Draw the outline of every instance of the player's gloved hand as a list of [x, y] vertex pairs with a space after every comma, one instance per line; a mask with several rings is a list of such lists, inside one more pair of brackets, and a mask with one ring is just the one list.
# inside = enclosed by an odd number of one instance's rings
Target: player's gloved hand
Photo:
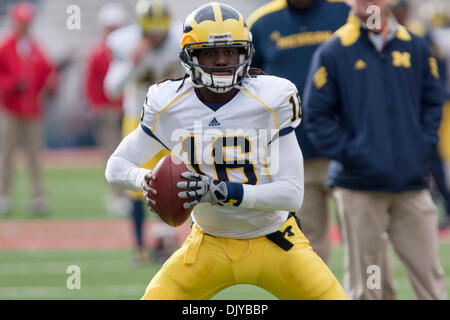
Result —
[[144, 177], [144, 179], [142, 183], [143, 196], [146, 203], [150, 209], [154, 212], [156, 212], [154, 208], [156, 206], [156, 202], [153, 198], [157, 193], [158, 192], [154, 189], [150, 187], [150, 181], [156, 181], [156, 177], [153, 176], [151, 171], [149, 171]]
[[191, 198], [192, 200], [184, 203], [184, 209], [191, 208], [201, 202], [208, 202], [214, 205], [218, 205], [223, 206], [228, 194], [228, 189], [225, 182], [213, 179], [207, 176], [187, 171], [181, 174], [182, 177], [189, 181], [182, 181], [177, 183], [177, 188], [182, 189], [187, 189], [187, 191], [178, 192], [178, 197], [182, 199], [187, 199]]

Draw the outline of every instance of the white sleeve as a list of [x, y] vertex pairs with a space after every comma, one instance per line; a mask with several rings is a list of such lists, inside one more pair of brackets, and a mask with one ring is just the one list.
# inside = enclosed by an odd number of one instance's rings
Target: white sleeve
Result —
[[243, 184], [244, 193], [242, 201], [239, 207], [249, 208], [281, 210], [285, 211], [294, 212], [298, 211], [303, 203], [304, 189], [303, 157], [294, 132], [292, 132], [279, 138], [278, 168], [272, 176], [273, 182], [260, 185], [251, 185]]
[[132, 53], [138, 42], [141, 37], [140, 27], [137, 25], [131, 25], [119, 29], [111, 33], [107, 38], [107, 47], [111, 50], [113, 57], [104, 81], [104, 89], [107, 96], [114, 99], [119, 97], [122, 93], [125, 86], [129, 80], [134, 67], [132, 59]]
[[158, 141], [145, 133], [143, 129], [139, 126], [135, 130], [125, 137], [114, 152], [110, 157], [107, 163], [105, 174], [106, 179], [109, 183], [118, 184], [128, 189], [135, 190], [141, 190], [144, 177], [144, 175], [151, 170], [138, 167], [142, 165], [164, 148]]
[[133, 64], [130, 60], [118, 59], [114, 59], [111, 63], [104, 81], [104, 89], [106, 94], [109, 98], [114, 99], [120, 97], [127, 82], [129, 81], [130, 75], [133, 69]]

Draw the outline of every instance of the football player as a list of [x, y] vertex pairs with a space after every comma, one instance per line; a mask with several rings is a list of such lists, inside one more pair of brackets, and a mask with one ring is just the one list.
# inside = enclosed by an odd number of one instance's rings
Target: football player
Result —
[[187, 73], [182, 79], [164, 81], [150, 87], [144, 106], [144, 112], [140, 126], [124, 139], [108, 161], [105, 175], [109, 182], [121, 184], [136, 190], [143, 189], [147, 204], [151, 207], [157, 205], [152, 196], [165, 190], [153, 190], [148, 183], [153, 179], [151, 170], [138, 168], [148, 158], [165, 148], [183, 158], [193, 170], [183, 173], [177, 185], [179, 198], [187, 199], [184, 207], [194, 207], [192, 213], [193, 223], [191, 233], [182, 246], [165, 263], [149, 284], [142, 299], [207, 299], [229, 286], [243, 283], [252, 284], [265, 289], [281, 299], [347, 299], [340, 284], [325, 264], [312, 249], [293, 213], [301, 207], [303, 198], [303, 158], [293, 129], [300, 123], [301, 108], [296, 87], [286, 79], [265, 75], [261, 71], [249, 68], [254, 51], [251, 35], [241, 14], [233, 8], [221, 3], [211, 2], [197, 8], [186, 18], [182, 37], [180, 58]]
[[[124, 137], [138, 126], [140, 120], [142, 105], [149, 85], [165, 77], [178, 76], [183, 73], [178, 61], [178, 51], [181, 23], [172, 22], [170, 10], [166, 2], [159, 1], [139, 0], [136, 5], [136, 12], [138, 23], [120, 29], [114, 32], [108, 37], [107, 41], [114, 57], [105, 80], [105, 89], [110, 97], [117, 97], [123, 94], [123, 104], [124, 114], [122, 126], [122, 133]], [[145, 218], [142, 193], [129, 192], [132, 202], [131, 215], [134, 227], [136, 244], [137, 249], [135, 263], [140, 264], [148, 260], [148, 253], [144, 243], [144, 226]], [[158, 162], [160, 158], [169, 153], [166, 149], [147, 159], [143, 167], [151, 169]], [[164, 229], [167, 237], [175, 237], [175, 232], [163, 223], [155, 229]], [[155, 250], [155, 258], [159, 259], [157, 250]], [[158, 242], [164, 239], [157, 239]]]

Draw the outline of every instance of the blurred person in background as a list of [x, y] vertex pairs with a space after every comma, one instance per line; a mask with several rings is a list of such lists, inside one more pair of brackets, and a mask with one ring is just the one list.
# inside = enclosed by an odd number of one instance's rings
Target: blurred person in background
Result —
[[[346, 25], [339, 29], [331, 40], [319, 47], [314, 55], [305, 92], [306, 125], [313, 141], [324, 154], [333, 160], [330, 165], [329, 178], [337, 204], [342, 233], [345, 257], [344, 288], [351, 299], [382, 299], [384, 289], [381, 278], [387, 276], [381, 272], [386, 264], [385, 245], [388, 237], [406, 270], [417, 299], [448, 299], [444, 275], [437, 253], [438, 240], [437, 235], [438, 212], [428, 189], [430, 159], [439, 141], [437, 133], [439, 127], [444, 96], [436, 60], [431, 55], [426, 41], [414, 35], [397, 22], [388, 9], [389, 0], [347, 0], [353, 11]], [[372, 13], [368, 9], [368, 5], [378, 5], [380, 14], [372, 25], [370, 20]]]
[[15, 3], [10, 12], [10, 18], [12, 22], [12, 30], [1, 40], [0, 49], [0, 119], [1, 123], [0, 144], [0, 215], [7, 215], [11, 210], [10, 198], [13, 167], [13, 158], [14, 152], [19, 145], [23, 147], [31, 177], [32, 197], [29, 208], [33, 215], [41, 215], [48, 212], [48, 205], [41, 176], [41, 166], [39, 158], [43, 140], [43, 106], [46, 88], [53, 90], [56, 86], [56, 73], [55, 68], [38, 43], [31, 35], [30, 31], [35, 14], [35, 7], [27, 1]]
[[[349, 8], [343, 1], [313, 0], [289, 0], [283, 1], [275, 0], [257, 9], [247, 20], [252, 33], [255, 52], [252, 62], [252, 66], [257, 67], [272, 75], [287, 78], [295, 84], [299, 91], [302, 98], [307, 75], [313, 54], [318, 46], [330, 38], [333, 32], [346, 23]], [[326, 262], [328, 261], [331, 245], [329, 233], [330, 219], [328, 204], [331, 193], [326, 184], [329, 160], [325, 158], [309, 140], [303, 122], [296, 129], [296, 135], [304, 157], [305, 191], [303, 206], [297, 215], [302, 223], [303, 231], [310, 242], [315, 252]]]
[[[440, 224], [440, 228], [446, 228], [450, 227], [450, 192], [448, 186], [448, 180], [445, 173], [442, 155], [448, 153], [447, 151], [450, 147], [450, 142], [443, 132], [447, 132], [450, 125], [450, 119], [444, 112], [440, 127], [440, 139], [438, 147], [434, 150], [431, 159], [430, 168], [434, 184], [431, 185], [432, 196], [437, 200], [436, 202], [442, 201], [445, 214]], [[433, 32], [433, 28], [428, 28], [420, 21], [409, 19], [410, 11], [410, 3], [406, 0], [393, 0], [391, 6], [391, 10], [395, 17], [399, 23], [406, 26], [413, 33], [425, 39], [430, 47], [430, 52], [436, 59], [439, 70], [439, 78], [444, 90], [446, 89], [447, 73], [447, 66], [445, 60], [445, 56], [439, 52]], [[446, 91], [447, 105], [449, 102], [449, 93]], [[445, 105], [444, 111], [450, 106]], [[436, 24], [434, 27], [438, 27]]]
[[[179, 48], [182, 26], [172, 22], [170, 9], [165, 1], [151, 0], [139, 0], [136, 5], [136, 12], [138, 23], [117, 30], [108, 36], [107, 43], [113, 54], [113, 58], [105, 80], [105, 90], [111, 99], [116, 99], [123, 94], [123, 109], [124, 115], [122, 127], [122, 135], [126, 136], [137, 128], [140, 121], [144, 103], [149, 86], [164, 78], [182, 76], [184, 72], [178, 59]], [[131, 215], [135, 232], [136, 250], [135, 263], [140, 264], [149, 260], [148, 249], [144, 243], [144, 230], [145, 215], [142, 192], [135, 192], [127, 191], [132, 200]], [[155, 220], [151, 231], [154, 237], [158, 237], [153, 252], [155, 259], [164, 260], [175, 248], [175, 230], [159, 220]], [[169, 150], [163, 150], [142, 166], [151, 170], [163, 156], [169, 154]], [[171, 248], [167, 249], [167, 243], [171, 243]]]
[[[121, 5], [117, 3], [108, 3], [100, 8], [98, 15], [98, 21], [101, 28], [101, 35], [89, 53], [86, 62], [85, 83], [85, 92], [95, 119], [96, 137], [97, 142], [103, 149], [107, 160], [121, 140], [122, 100], [120, 96], [113, 99], [107, 98], [104, 88], [104, 80], [108, 71], [112, 58], [111, 50], [107, 46], [106, 40], [109, 34], [118, 29], [126, 25], [128, 18], [128, 14], [125, 8]], [[130, 202], [123, 189], [117, 186], [111, 186], [111, 192], [105, 197], [105, 207], [109, 213], [116, 216], [120, 216], [128, 213], [130, 209]]]

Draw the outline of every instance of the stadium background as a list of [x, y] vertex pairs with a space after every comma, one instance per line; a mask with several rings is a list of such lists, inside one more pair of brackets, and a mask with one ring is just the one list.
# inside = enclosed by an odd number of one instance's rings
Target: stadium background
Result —
[[[103, 202], [107, 189], [104, 173], [105, 165], [101, 151], [95, 145], [93, 137], [93, 116], [89, 111], [83, 89], [83, 66], [88, 50], [100, 32], [97, 22], [97, 9], [110, 1], [98, 0], [34, 0], [38, 13], [33, 28], [33, 33], [53, 59], [57, 62], [69, 59], [72, 63], [61, 73], [59, 89], [45, 107], [45, 124], [44, 183], [49, 197], [51, 214], [44, 218], [31, 218], [27, 211], [26, 201], [29, 197], [28, 177], [21, 153], [16, 154], [17, 167], [13, 190], [13, 215], [0, 219], [0, 299], [135, 299], [141, 296], [148, 282], [159, 268], [159, 264], [137, 267], [132, 264], [132, 238], [131, 225], [126, 217], [112, 217], [105, 211]], [[243, 285], [230, 288], [217, 295], [214, 299], [273, 299], [272, 295], [256, 287]], [[435, 12], [450, 11], [450, 4], [446, 1], [429, 1], [411, 0], [413, 17], [425, 21], [433, 16], [433, 3]], [[413, 299], [414, 295], [399, 260], [394, 256], [394, 275], [400, 299]], [[333, 248], [329, 265], [341, 282], [343, 270], [342, 249], [339, 243], [339, 236], [335, 224], [332, 230]], [[447, 277], [447, 282], [450, 289], [450, 232], [441, 232], [440, 237], [439, 255]], [[206, 1], [192, 0], [170, 0], [169, 4], [173, 10], [175, 20], [182, 20], [185, 14]], [[265, 0], [226, 0], [225, 2], [235, 7], [246, 17], [256, 8], [269, 1]], [[81, 271], [81, 289], [70, 290], [66, 287], [67, 269], [71, 265], [78, 265]], [[69, 15], [66, 8], [76, 4], [81, 10], [81, 29], [69, 30], [66, 25]], [[13, 0], [2, 0], [0, 6], [0, 36], [8, 29], [8, 9]], [[132, 19], [135, 1], [116, 0], [127, 8]], [[179, 242], [183, 240], [189, 229], [187, 224], [179, 229]], [[151, 224], [148, 224], [147, 243], [151, 244]]]

